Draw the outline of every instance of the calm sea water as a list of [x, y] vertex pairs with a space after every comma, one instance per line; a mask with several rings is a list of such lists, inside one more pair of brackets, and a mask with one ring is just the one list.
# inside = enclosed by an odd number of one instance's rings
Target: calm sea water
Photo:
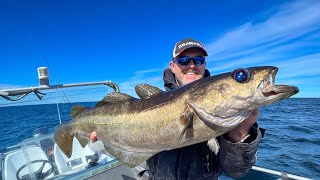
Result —
[[[320, 98], [315, 98], [297, 99], [291, 98], [260, 109], [259, 126], [266, 129], [265, 136], [259, 147], [257, 165], [263, 167], [279, 171], [283, 171], [297, 175], [316, 179], [320, 179]], [[16, 144], [25, 138], [31, 137], [33, 130], [38, 128], [47, 127], [52, 133], [55, 126], [59, 123], [57, 109], [55, 103], [50, 105], [36, 105], [9, 107], [0, 107], [0, 132], [2, 136], [0, 136], [0, 152], [5, 151], [5, 148]], [[59, 104], [62, 122], [70, 121], [69, 114], [70, 110], [73, 104]], [[96, 103], [76, 103], [91, 107]]]

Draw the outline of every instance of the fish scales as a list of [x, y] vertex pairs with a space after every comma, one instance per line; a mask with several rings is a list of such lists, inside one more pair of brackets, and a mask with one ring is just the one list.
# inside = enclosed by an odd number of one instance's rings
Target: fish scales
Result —
[[254, 109], [276, 102], [289, 97], [295, 94], [299, 91], [297, 87], [284, 85], [275, 85], [274, 81], [278, 68], [270, 66], [264, 66], [262, 67], [240, 68], [231, 72], [200, 79], [175, 90], [163, 92], [158, 88], [148, 85], [137, 85], [136, 90], [141, 99], [134, 98], [128, 95], [121, 93], [110, 93], [94, 108], [74, 107], [71, 113], [73, 119], [70, 123], [62, 125], [56, 128], [55, 137], [55, 141], [63, 152], [70, 158], [72, 151], [72, 144], [73, 136], [77, 137], [84, 147], [87, 143], [91, 132], [96, 131], [98, 135], [98, 139], [104, 143], [106, 149], [109, 153], [128, 166], [133, 167], [138, 165], [152, 156], [159, 152], [186, 146], [209, 140], [211, 150], [217, 154], [219, 147], [215, 138], [231, 130], [238, 125], [249, 116]]

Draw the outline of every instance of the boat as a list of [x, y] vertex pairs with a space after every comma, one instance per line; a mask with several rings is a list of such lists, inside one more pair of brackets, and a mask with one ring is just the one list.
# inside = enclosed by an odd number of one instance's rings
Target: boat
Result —
[[[103, 151], [104, 147], [101, 141], [91, 142], [83, 148], [80, 144], [78, 140], [74, 137], [72, 156], [69, 158], [65, 156], [54, 141], [53, 134], [49, 132], [47, 128], [40, 128], [33, 131], [33, 136], [25, 139], [13, 146], [7, 147], [5, 152], [0, 153], [0, 178], [4, 180], [28, 180], [57, 179], [107, 179], [118, 180], [148, 179], [148, 171], [145, 171], [145, 163], [134, 168], [130, 168], [120, 162], [105, 151]], [[45, 66], [38, 68], [39, 86], [22, 88], [0, 90], [0, 97], [10, 101], [16, 101], [20, 100], [29, 94], [34, 93], [40, 100], [45, 94], [43, 91], [55, 89], [59, 89], [75, 87], [88, 86], [105, 85], [113, 89], [113, 91], [119, 92], [119, 88], [117, 84], [111, 81], [106, 81], [79, 83], [72, 84], [50, 85], [49, 81], [48, 70]], [[283, 179], [310, 180], [309, 178], [298, 176], [284, 172], [253, 166], [247, 175], [239, 179]], [[232, 179], [223, 174], [220, 179]]]

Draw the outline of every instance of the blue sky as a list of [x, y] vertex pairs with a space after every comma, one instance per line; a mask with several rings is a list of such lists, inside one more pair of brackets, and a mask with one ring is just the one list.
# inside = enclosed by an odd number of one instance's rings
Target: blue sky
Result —
[[[122, 92], [134, 95], [134, 86], [139, 83], [147, 83], [163, 89], [162, 75], [163, 69], [169, 66], [174, 44], [183, 38], [190, 37], [201, 41], [208, 51], [207, 68], [212, 74], [216, 74], [233, 70], [240, 67], [270, 65], [279, 67], [276, 83], [295, 85], [299, 87], [300, 91], [295, 97], [320, 97], [320, 1], [279, 1], [267, 0], [258, 2], [253, 0], [231, 1], [169, 1], [164, 0], [146, 1], [68, 1], [56, 0], [40, 1], [31, 0], [27, 1], [1, 0], [0, 5], [0, 89], [9, 88], [37, 86], [38, 82], [36, 68], [42, 66], [49, 66], [51, 84], [61, 84], [94, 81], [112, 80], [119, 85]], [[81, 96], [70, 95], [71, 101], [98, 100], [105, 96], [105, 90], [101, 91], [80, 91]]]

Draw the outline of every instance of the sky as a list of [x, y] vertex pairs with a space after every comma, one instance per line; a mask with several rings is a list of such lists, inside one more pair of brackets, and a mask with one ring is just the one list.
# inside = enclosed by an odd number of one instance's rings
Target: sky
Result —
[[[206, 60], [208, 70], [213, 74], [228, 72], [240, 67], [262, 66], [266, 65], [277, 66], [279, 70], [276, 79], [276, 84], [287, 84], [299, 87], [300, 92], [293, 97], [320, 97], [320, 1], [315, 0], [295, 1], [279, 1], [271, 0], [257, 1], [253, 0], [199, 1], [190, 0], [180, 1], [162, 0], [110, 1], [94, 0], [90, 1], [34, 0], [23, 1], [9, 0], [0, 0], [0, 89], [38, 86], [37, 68], [44, 66], [49, 67], [50, 85], [110, 80], [118, 84], [121, 92], [135, 96], [134, 88], [136, 84], [144, 83], [156, 86], [163, 89], [162, 73], [164, 69], [168, 67], [172, 57], [173, 46], [176, 42], [188, 37], [201, 41], [207, 50], [209, 55]], [[101, 90], [71, 90], [67, 101], [97, 101], [104, 97], [108, 88]], [[4, 100], [0, 100], [0, 105], [7, 105]]]

